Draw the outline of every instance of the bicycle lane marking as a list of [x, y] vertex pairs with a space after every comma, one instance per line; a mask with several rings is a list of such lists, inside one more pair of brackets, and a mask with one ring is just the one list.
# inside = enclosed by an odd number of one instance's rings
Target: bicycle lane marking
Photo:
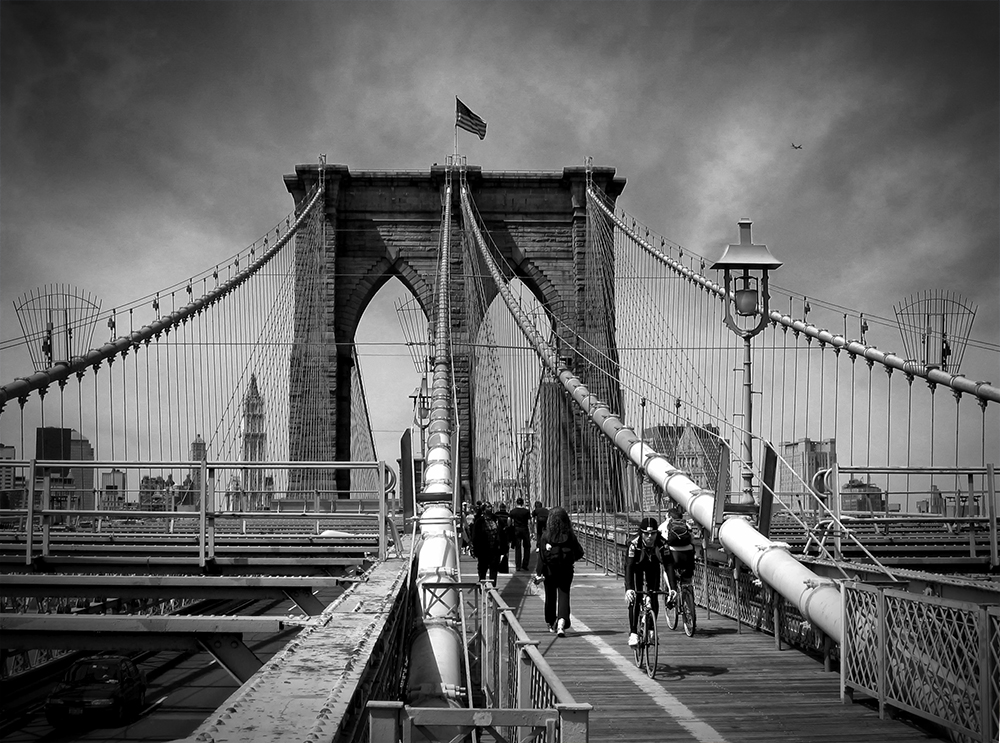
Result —
[[[626, 658], [598, 636], [575, 614], [571, 613], [571, 627], [580, 630], [579, 637], [593, 646], [596, 651], [651, 698], [657, 705], [695, 738], [700, 743], [728, 743], [724, 737], [709, 724], [700, 719], [690, 708], [635, 666], [631, 658]], [[544, 602], [544, 596], [538, 598]]]

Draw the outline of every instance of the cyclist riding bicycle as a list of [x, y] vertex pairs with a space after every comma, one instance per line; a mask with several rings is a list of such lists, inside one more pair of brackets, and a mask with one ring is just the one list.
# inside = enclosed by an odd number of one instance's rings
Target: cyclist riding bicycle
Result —
[[[668, 512], [668, 518], [658, 529], [667, 543], [674, 567], [674, 574], [677, 580], [684, 582], [690, 581], [693, 575], [695, 567], [693, 538], [692, 531], [683, 516], [683, 511], [680, 506], [675, 505]], [[669, 579], [673, 576], [668, 575], [668, 584], [672, 590], [676, 590], [678, 585]]]
[[658, 595], [654, 592], [659, 591], [661, 567], [667, 572], [667, 580], [672, 592], [669, 600], [673, 597], [675, 580], [672, 554], [668, 548], [667, 542], [657, 529], [656, 519], [647, 516], [640, 522], [640, 533], [628, 542], [625, 564], [625, 596], [629, 609], [629, 632], [628, 645], [632, 647], [638, 644], [637, 623], [642, 606], [637, 597], [637, 592], [645, 591], [649, 594], [654, 615], [658, 614]]

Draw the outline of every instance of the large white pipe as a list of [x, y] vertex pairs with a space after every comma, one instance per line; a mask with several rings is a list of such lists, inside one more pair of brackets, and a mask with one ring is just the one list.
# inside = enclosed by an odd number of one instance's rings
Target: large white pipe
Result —
[[425, 707], [461, 707], [463, 659], [461, 637], [453, 627], [445, 624], [425, 624], [417, 630], [411, 645], [410, 670], [407, 686], [407, 703], [412, 706]]
[[[426, 707], [461, 707], [466, 692], [463, 677], [466, 668], [462, 636], [455, 628], [462, 610], [460, 593], [457, 588], [438, 586], [424, 590], [424, 583], [457, 583], [460, 577], [454, 510], [454, 482], [451, 451], [452, 420], [449, 283], [451, 216], [450, 170], [446, 187], [439, 269], [438, 301], [434, 340], [434, 360], [426, 454], [422, 486], [415, 498], [415, 510], [419, 508], [419, 542], [416, 561], [416, 602], [420, 618], [410, 646], [410, 659], [406, 698], [408, 705]], [[435, 728], [433, 733], [439, 740], [453, 740], [461, 731], [457, 728]]]
[[425, 619], [443, 619], [454, 618], [460, 607], [458, 591], [454, 589], [443, 589], [439, 587], [429, 590], [423, 590], [423, 583], [456, 583], [458, 579], [458, 558], [453, 534], [438, 533], [424, 536], [418, 556], [416, 580], [421, 614]]
[[[664, 456], [644, 444], [634, 430], [627, 426], [560, 361], [555, 351], [540, 335], [510, 291], [475, 224], [467, 191], [463, 188], [461, 193], [463, 210], [484, 260], [501, 295], [522, 331], [544, 362], [583, 411], [610, 441], [673, 500], [687, 510], [698, 523], [708, 530], [714, 529], [715, 494], [703, 489], [670, 464]], [[719, 540], [727, 550], [751, 568], [758, 577], [799, 608], [805, 618], [839, 643], [842, 638], [842, 597], [836, 583], [815, 574], [788, 553], [786, 546], [771, 541], [758, 532], [743, 517], [726, 519], [719, 530]]]

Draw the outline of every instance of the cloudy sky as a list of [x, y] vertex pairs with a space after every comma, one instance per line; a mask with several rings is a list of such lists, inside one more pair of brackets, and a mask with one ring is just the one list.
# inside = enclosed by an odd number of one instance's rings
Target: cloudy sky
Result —
[[[425, 169], [452, 153], [456, 94], [490, 124], [485, 141], [462, 134], [460, 150], [485, 170], [561, 169], [591, 158], [628, 179], [620, 205], [659, 234], [714, 259], [735, 236], [738, 218], [754, 219], [754, 237], [786, 263], [774, 281], [782, 287], [888, 318], [894, 303], [920, 290], [954, 290], [980, 305], [973, 336], [1000, 344], [1000, 44], [1000, 5], [995, 2], [660, 1], [488, 2], [437, 0], [354, 2], [20, 2], [0, 1], [0, 341], [21, 335], [11, 304], [16, 297], [44, 284], [66, 282], [102, 298], [105, 309], [154, 291], [233, 255], [279, 220], [292, 206], [281, 177], [326, 152], [329, 161], [358, 169]], [[2, 382], [25, 373], [4, 354]], [[1000, 372], [986, 369], [968, 374], [1000, 383]]]

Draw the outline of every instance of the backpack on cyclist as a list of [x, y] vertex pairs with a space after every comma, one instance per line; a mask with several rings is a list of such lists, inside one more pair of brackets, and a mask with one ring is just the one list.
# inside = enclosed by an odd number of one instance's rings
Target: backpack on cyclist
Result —
[[690, 547], [693, 543], [691, 530], [686, 522], [681, 520], [671, 521], [667, 527], [666, 534], [668, 545], [673, 548]]

